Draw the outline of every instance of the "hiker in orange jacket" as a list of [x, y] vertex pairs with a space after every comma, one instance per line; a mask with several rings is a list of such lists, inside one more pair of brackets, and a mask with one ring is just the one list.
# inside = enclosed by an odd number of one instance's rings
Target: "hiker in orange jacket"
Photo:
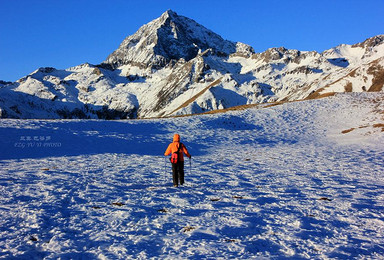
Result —
[[[179, 183], [182, 185], [184, 184], [184, 158], [183, 154], [185, 154], [188, 158], [192, 158], [188, 151], [184, 144], [183, 145], [180, 141], [180, 135], [178, 134], [174, 134], [173, 141], [174, 142], [170, 143], [164, 154], [166, 156], [172, 154], [171, 160], [172, 164], [173, 178], [173, 183], [174, 187], [178, 187]], [[174, 157], [174, 153], [177, 154], [177, 162], [172, 162]]]

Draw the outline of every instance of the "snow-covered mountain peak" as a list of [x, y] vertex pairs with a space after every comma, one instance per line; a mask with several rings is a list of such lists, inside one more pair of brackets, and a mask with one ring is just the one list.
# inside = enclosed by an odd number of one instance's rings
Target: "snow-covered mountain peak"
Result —
[[170, 9], [169, 9], [163, 13], [158, 19], [162, 21], [164, 21], [168, 19], [175, 20], [173, 19], [177, 19], [178, 15], [177, 13]]
[[[236, 53], [236, 43], [225, 40], [220, 36], [189, 18], [179, 15], [175, 12], [169, 9], [158, 18], [143, 26], [133, 35], [127, 37], [121, 44], [119, 48], [110, 55], [104, 63], [111, 65], [115, 68], [124, 65], [129, 64], [144, 68], [149, 67], [157, 69], [164, 67], [172, 61], [177, 61], [181, 59], [188, 61], [194, 58], [200, 53], [208, 49], [212, 49], [215, 55], [227, 56], [232, 53]], [[241, 49], [246, 49], [244, 45]]]
[[382, 45], [384, 42], [384, 35], [378, 35], [373, 37], [372, 37], [365, 40], [364, 42], [352, 45], [352, 47], [372, 48], [373, 48], [377, 46]]
[[262, 53], [257, 53], [252, 55], [252, 59], [263, 64], [286, 64], [293, 63], [297, 65], [306, 65], [304, 60], [309, 59], [309, 60], [320, 59], [321, 55], [315, 51], [301, 51], [293, 49], [287, 49], [283, 47], [277, 48], [271, 48]]
[[342, 44], [336, 47], [330, 49], [323, 52], [323, 55], [329, 59], [338, 59], [342, 58], [348, 60], [349, 64], [358, 65], [362, 63], [372, 62], [372, 61], [384, 56], [384, 35], [376, 35], [378, 36], [371, 37], [360, 43], [354, 44], [355, 45]]

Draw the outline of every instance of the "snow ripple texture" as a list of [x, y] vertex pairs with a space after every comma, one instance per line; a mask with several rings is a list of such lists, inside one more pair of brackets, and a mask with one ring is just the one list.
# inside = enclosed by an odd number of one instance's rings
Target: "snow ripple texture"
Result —
[[[344, 94], [324, 99], [289, 103], [268, 108], [234, 111], [229, 113], [167, 119], [121, 121], [49, 120], [1, 120], [0, 173], [0, 258], [41, 259], [171, 259], [231, 258], [244, 259], [257, 258], [328, 259], [333, 258], [354, 259], [382, 259], [384, 255], [384, 169], [383, 94]], [[162, 155], [174, 132], [180, 133], [183, 141], [193, 155], [192, 168], [186, 160], [186, 184], [178, 188], [172, 188], [170, 165]]]

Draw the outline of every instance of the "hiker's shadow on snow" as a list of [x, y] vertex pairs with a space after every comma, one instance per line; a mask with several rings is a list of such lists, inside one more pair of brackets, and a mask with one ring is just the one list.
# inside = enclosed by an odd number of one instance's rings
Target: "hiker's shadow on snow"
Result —
[[[44, 120], [40, 121], [26, 121], [23, 128], [12, 127], [4, 128], [0, 128], [0, 136], [10, 136], [10, 138], [1, 140], [0, 151], [0, 159], [14, 159], [37, 158], [86, 155], [111, 153], [131, 155], [137, 155], [158, 156], [163, 154], [167, 146], [171, 142], [172, 135], [161, 122], [140, 120], [122, 120], [116, 121], [94, 120], [83, 121], [75, 120], [69, 120], [51, 121]], [[194, 155], [201, 154], [204, 147], [200, 143], [200, 147], [193, 147]], [[185, 145], [189, 148], [189, 144]]]

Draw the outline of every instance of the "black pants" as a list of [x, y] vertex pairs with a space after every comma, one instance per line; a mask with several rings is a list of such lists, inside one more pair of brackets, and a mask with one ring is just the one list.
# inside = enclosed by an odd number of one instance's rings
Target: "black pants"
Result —
[[182, 161], [175, 164], [173, 163], [172, 162], [173, 179], [173, 183], [174, 185], [178, 185], [180, 182], [180, 185], [183, 185], [184, 183], [184, 161]]

